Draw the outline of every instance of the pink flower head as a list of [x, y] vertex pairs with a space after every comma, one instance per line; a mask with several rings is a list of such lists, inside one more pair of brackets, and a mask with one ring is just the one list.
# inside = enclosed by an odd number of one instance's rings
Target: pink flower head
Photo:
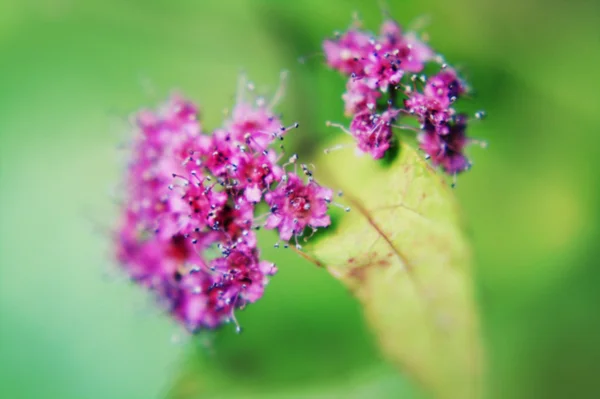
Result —
[[196, 106], [179, 95], [173, 95], [165, 105], [156, 113], [147, 110], [143, 110], [138, 113], [136, 120], [138, 126], [142, 132], [146, 137], [144, 144], [158, 148], [167, 145], [171, 145], [179, 141], [172, 136], [174, 135], [180, 138], [197, 135], [202, 130], [198, 118], [198, 111]]
[[391, 19], [386, 19], [382, 24], [380, 31], [380, 43], [384, 46], [386, 50], [394, 49], [402, 40], [402, 28], [396, 21]]
[[[368, 80], [370, 86], [377, 88], [383, 91], [387, 91], [390, 86], [396, 86], [404, 75], [404, 71], [401, 59], [394, 52], [374, 51], [369, 54], [368, 57], [363, 69], [364, 75]], [[375, 48], [382, 47], [378, 43]]]
[[197, 141], [200, 145], [199, 151], [202, 156], [201, 163], [208, 171], [208, 172], [217, 177], [222, 177], [226, 175], [231, 164], [231, 160], [234, 155], [239, 149], [230, 133], [224, 130], [219, 129], [214, 131], [212, 135]]
[[224, 256], [210, 261], [210, 273], [205, 269], [194, 267], [175, 276], [175, 290], [170, 291], [169, 296], [173, 305], [172, 312], [190, 331], [195, 332], [202, 328], [214, 328], [230, 320], [235, 320], [234, 311], [260, 299], [264, 292], [264, 288], [268, 281], [268, 276], [274, 275], [278, 269], [271, 263], [258, 260], [258, 251], [253, 247], [241, 245], [224, 251]]
[[432, 125], [435, 127], [439, 127], [438, 133], [443, 134], [447, 130], [442, 126], [446, 124], [455, 113], [454, 109], [447, 106], [448, 102], [446, 101], [441, 101], [435, 97], [427, 96], [421, 93], [415, 92], [410, 94], [408, 98], [404, 102], [405, 108], [410, 114], [415, 115], [421, 124], [425, 127], [428, 125]]
[[[457, 76], [453, 70], [443, 66], [442, 71], [427, 80], [424, 76], [419, 77], [413, 73], [422, 72], [426, 63], [433, 61], [436, 56], [435, 52], [413, 32], [403, 32], [401, 25], [389, 18], [382, 23], [379, 36], [375, 37], [367, 32], [352, 28], [334, 40], [325, 40], [324, 47], [328, 65], [349, 77], [343, 97], [345, 114], [353, 118], [348, 131], [355, 139], [359, 151], [371, 154], [374, 159], [382, 158], [390, 147], [392, 140], [392, 123], [395, 119], [412, 115], [417, 118], [423, 131], [434, 132], [438, 135], [450, 134], [450, 122], [456, 113], [451, 104], [465, 91], [465, 85]], [[329, 124], [337, 127], [341, 124]], [[399, 98], [404, 94], [406, 98]]]
[[236, 188], [243, 190], [245, 199], [250, 202], [257, 203], [261, 200], [263, 191], [269, 187], [273, 183], [280, 180], [283, 175], [283, 171], [281, 167], [277, 165], [277, 154], [272, 150], [266, 150], [262, 153], [252, 154], [248, 152], [238, 153], [232, 160], [231, 176], [234, 180], [236, 184]]
[[267, 263], [260, 262], [257, 256], [256, 251], [251, 248], [240, 245], [230, 251], [224, 257], [215, 259], [211, 264], [211, 268], [221, 275], [220, 283], [224, 290], [224, 297], [243, 304], [252, 303], [262, 297], [267, 280], [266, 276], [276, 273], [276, 268], [271, 263], [271, 267], [266, 267]]
[[361, 74], [363, 67], [363, 60], [367, 57], [373, 46], [371, 37], [367, 33], [357, 30], [351, 29], [346, 32], [336, 39], [324, 41], [323, 46], [327, 62], [330, 67], [348, 75], [353, 73], [357, 74]]
[[419, 141], [421, 149], [430, 157], [433, 164], [441, 166], [447, 173], [454, 174], [461, 172], [469, 168], [470, 164], [463, 152], [468, 141], [465, 134], [467, 123], [467, 119], [465, 115], [458, 115], [453, 122], [447, 125], [447, 134], [440, 134], [434, 129], [424, 131], [419, 136]]
[[150, 288], [164, 279], [169, 279], [175, 271], [186, 261], [191, 250], [189, 242], [181, 236], [174, 236], [169, 240], [157, 240], [150, 231], [146, 231], [136, 228], [133, 217], [128, 215], [130, 219], [125, 222], [123, 227], [119, 233], [119, 238], [117, 248], [117, 258], [122, 264], [127, 265], [130, 277], [134, 280]]
[[378, 98], [382, 97], [379, 90], [371, 88], [367, 83], [365, 79], [349, 79], [346, 87], [347, 91], [342, 95], [345, 105], [345, 115], [350, 116], [365, 110], [372, 110], [376, 107]]
[[227, 124], [226, 128], [236, 142], [243, 143], [259, 151], [266, 149], [276, 137], [283, 135], [287, 130], [283, 126], [279, 118], [274, 115], [262, 102], [254, 106], [244, 102], [237, 104], [233, 111], [232, 118]]
[[[281, 138], [291, 127], [284, 127], [268, 106], [258, 99], [255, 106], [249, 106], [241, 97], [230, 120], [210, 134], [202, 132], [196, 106], [180, 97], [174, 97], [157, 112], [141, 111], [137, 118], [138, 133], [133, 144], [130, 163], [126, 179], [126, 197], [116, 243], [116, 257], [132, 279], [153, 292], [171, 315], [191, 332], [206, 328], [215, 328], [228, 321], [235, 321], [234, 312], [261, 298], [269, 276], [277, 271], [272, 263], [261, 260], [254, 229], [258, 228], [255, 211], [260, 203], [274, 196], [286, 186], [293, 199], [281, 202], [289, 217], [296, 218], [290, 231], [300, 235], [302, 226], [320, 227], [329, 223], [323, 196], [329, 192], [312, 182], [292, 189], [291, 180], [278, 163], [282, 155], [267, 147], [277, 138]], [[295, 209], [295, 204], [303, 200], [312, 211]]]
[[368, 153], [375, 159], [382, 158], [391, 145], [392, 135], [392, 123], [399, 112], [395, 110], [389, 110], [379, 114], [372, 113], [369, 111], [365, 111], [355, 116], [350, 125], [350, 132], [356, 139], [358, 148], [361, 152]]
[[207, 273], [199, 269], [195, 269], [177, 279], [177, 289], [171, 293], [173, 306], [172, 312], [191, 332], [195, 332], [202, 328], [214, 328], [230, 320], [235, 320], [234, 311], [256, 301], [262, 297], [269, 276], [274, 274], [278, 269], [271, 263], [258, 260], [256, 250], [245, 247], [239, 247], [228, 252], [225, 256], [212, 260], [210, 268], [212, 273]]
[[[188, 116], [182, 116], [181, 104], [189, 104], [182, 99], [178, 97], [171, 99], [165, 109], [158, 113], [143, 111], [138, 114], [137, 121], [140, 132], [136, 137], [132, 147], [132, 157], [126, 179], [128, 201], [127, 206], [128, 217], [124, 221], [123, 230], [131, 229], [130, 224], [134, 229], [153, 232], [159, 229], [171, 212], [169, 198], [170, 194], [169, 187], [173, 179], [173, 173], [185, 172], [181, 164], [185, 156], [181, 156], [182, 149], [199, 131], [199, 122], [189, 115], [196, 115], [195, 107], [186, 106]], [[173, 110], [178, 108], [179, 114]]]
[[[415, 75], [422, 72], [427, 64], [443, 58], [413, 32], [405, 32], [397, 22], [387, 18], [381, 25], [379, 36], [375, 37], [356, 28], [350, 29], [335, 40], [325, 40], [324, 45], [328, 65], [338, 70], [349, 78], [343, 96], [345, 115], [353, 117], [348, 130], [338, 123], [327, 123], [331, 126], [339, 127], [354, 137], [358, 151], [371, 154], [374, 159], [382, 158], [390, 148], [393, 137], [392, 127], [418, 132], [419, 145], [435, 165], [440, 165], [443, 170], [453, 175], [469, 168], [470, 164], [464, 153], [464, 148], [469, 141], [465, 134], [467, 118], [455, 110], [455, 103], [467, 90], [467, 84], [459, 78], [455, 70], [443, 63], [439, 72], [428, 78], [424, 75]], [[418, 129], [411, 123], [393, 125], [394, 121], [411, 117], [418, 121]], [[480, 120], [485, 113], [476, 112], [476, 117]]]
[[201, 269], [195, 268], [184, 274], [177, 274], [175, 279], [165, 294], [166, 299], [170, 305], [170, 310], [174, 317], [178, 320], [191, 332], [195, 332], [202, 328], [215, 328], [232, 317], [234, 308], [233, 304], [225, 305], [220, 299], [221, 291], [216, 287], [220, 280], [218, 276], [212, 274]]
[[440, 103], [440, 107], [447, 108], [466, 91], [465, 84], [461, 81], [453, 70], [447, 69], [433, 76], [428, 79], [424, 89], [424, 95], [431, 99], [435, 99]]
[[418, 73], [424, 69], [425, 64], [434, 58], [435, 54], [431, 48], [417, 37], [415, 33], [409, 32], [402, 39], [398, 46], [391, 51], [398, 59], [400, 63], [400, 67], [407, 72]]
[[247, 201], [242, 197], [238, 197], [233, 204], [227, 204], [215, 210], [209, 218], [209, 224], [211, 229], [215, 232], [222, 233], [222, 242], [230, 242], [237, 243], [242, 242], [249, 247], [256, 247], [256, 236], [251, 230], [253, 226], [254, 216], [254, 207], [252, 203]]
[[176, 192], [170, 198], [170, 207], [172, 214], [172, 219], [176, 220], [177, 234], [189, 234], [210, 228], [210, 221], [219, 210], [226, 205], [228, 198], [227, 192], [221, 191], [217, 191], [213, 186], [205, 187], [202, 183], [190, 180], [182, 187], [183, 193], [182, 195]]
[[278, 228], [281, 240], [287, 241], [293, 236], [300, 236], [306, 227], [316, 228], [330, 226], [330, 218], [327, 214], [328, 204], [331, 200], [333, 195], [331, 190], [320, 186], [312, 180], [305, 185], [297, 174], [288, 173], [286, 178], [276, 189], [265, 196], [266, 201], [270, 207], [271, 212], [265, 224], [265, 228], [270, 229]]
[[165, 114], [170, 123], [172, 128], [184, 131], [189, 135], [197, 135], [201, 130], [198, 122], [199, 116], [197, 106], [180, 95], [176, 94], [171, 97], [170, 101], [166, 106]]

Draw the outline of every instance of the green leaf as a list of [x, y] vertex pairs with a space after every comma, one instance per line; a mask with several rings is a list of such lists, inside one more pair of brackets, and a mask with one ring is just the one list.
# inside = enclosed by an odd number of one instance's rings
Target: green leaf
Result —
[[362, 304], [365, 316], [376, 336], [385, 355], [426, 390], [440, 398], [475, 398], [480, 396], [481, 354], [471, 276], [471, 258], [470, 249], [461, 225], [461, 216], [452, 190], [435, 170], [410, 145], [402, 144], [396, 157], [385, 162], [375, 161], [368, 156], [358, 157], [350, 149], [325, 155], [317, 165], [317, 174], [322, 182], [345, 193], [340, 201], [353, 209], [336, 220], [330, 231], [309, 244], [301, 254], [327, 270], [349, 288]]

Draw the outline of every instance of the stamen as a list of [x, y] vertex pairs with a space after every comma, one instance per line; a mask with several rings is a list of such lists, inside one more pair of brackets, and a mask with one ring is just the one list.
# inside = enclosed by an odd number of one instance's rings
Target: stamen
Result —
[[397, 125], [393, 124], [390, 126], [403, 130], [407, 130], [412, 131], [418, 133], [420, 133], [422, 130], [418, 128], [412, 126], [406, 125]]
[[343, 205], [339, 203], [331, 201], [330, 203], [335, 206], [342, 209], [346, 212], [350, 212], [351, 208]]
[[472, 139], [469, 139], [469, 143], [475, 144], [480, 146], [480, 147], [484, 149], [488, 147], [489, 143], [485, 140], [475, 139], [470, 138]]
[[280, 80], [278, 88], [273, 97], [267, 108], [269, 109], [273, 109], [279, 102], [283, 96], [285, 92], [288, 74], [288, 71], [283, 70], [280, 74]]
[[326, 127], [335, 127], [340, 129], [347, 134], [352, 136], [352, 133], [344, 126], [338, 123], [333, 122], [329, 121], [326, 121]]

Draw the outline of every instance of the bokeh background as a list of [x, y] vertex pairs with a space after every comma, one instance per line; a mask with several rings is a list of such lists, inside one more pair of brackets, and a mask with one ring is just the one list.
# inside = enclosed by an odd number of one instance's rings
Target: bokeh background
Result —
[[[1, 0], [0, 5], [0, 397], [61, 399], [230, 397], [235, 398], [419, 398], [414, 386], [383, 361], [352, 297], [335, 280], [288, 251], [273, 249], [274, 236], [264, 235], [265, 256], [281, 265], [263, 300], [238, 314], [245, 331], [237, 336], [231, 327], [191, 340], [155, 308], [150, 297], [125, 279], [111, 260], [109, 232], [116, 213], [114, 188], [124, 165], [121, 144], [127, 141], [127, 119], [134, 109], [156, 104], [175, 88], [201, 103], [206, 127], [220, 124], [223, 109], [232, 105], [237, 75], [244, 68], [263, 92], [273, 91], [283, 68], [290, 70], [290, 85], [281, 109], [287, 122], [301, 121], [291, 144], [306, 156], [337, 132], [324, 126], [326, 119], [342, 120], [343, 78], [326, 69], [319, 54], [299, 64], [298, 57], [319, 53], [322, 37], [347, 27], [355, 10], [373, 30], [382, 19], [378, 2], [329, 0], [283, 1], [243, 1]], [[600, 94], [600, 3], [592, 1], [530, 0], [387, 0], [393, 15], [405, 24], [425, 25], [433, 46], [462, 68], [477, 93], [470, 109], [485, 108], [490, 118], [472, 127], [471, 134], [489, 140], [489, 149], [472, 148], [475, 169], [461, 177], [456, 192], [464, 207], [477, 261], [475, 277], [488, 363], [488, 398], [600, 398], [600, 271], [598, 241]]]

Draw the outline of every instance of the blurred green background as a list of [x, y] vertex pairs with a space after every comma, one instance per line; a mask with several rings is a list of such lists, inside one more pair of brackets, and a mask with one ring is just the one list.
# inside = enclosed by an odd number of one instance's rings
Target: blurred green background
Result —
[[[275, 88], [281, 68], [290, 70], [290, 86], [281, 108], [287, 122], [302, 122], [292, 142], [305, 155], [337, 132], [323, 127], [326, 119], [342, 120], [343, 78], [325, 68], [319, 55], [299, 64], [298, 57], [319, 52], [322, 38], [347, 27], [355, 10], [375, 30], [381, 18], [378, 2], [329, 0], [285, 1], [147, 1], [3, 0], [0, 4], [0, 398], [186, 398], [190, 397], [323, 398], [417, 398], [417, 390], [382, 360], [354, 302], [347, 291], [325, 273], [287, 251], [272, 249], [273, 235], [262, 236], [266, 256], [281, 266], [263, 300], [238, 315], [246, 331], [237, 336], [230, 327], [191, 340], [155, 308], [150, 297], [127, 281], [111, 260], [108, 232], [116, 213], [112, 192], [123, 168], [123, 154], [117, 147], [127, 140], [127, 117], [140, 106], [155, 105], [175, 87], [201, 103], [206, 127], [214, 127], [221, 122], [222, 110], [232, 105], [236, 78], [242, 67], [266, 94]], [[476, 283], [488, 363], [487, 376], [489, 398], [600, 398], [600, 272], [598, 242], [600, 94], [600, 3], [592, 1], [496, 0], [388, 0], [392, 14], [404, 24], [427, 19], [432, 45], [460, 67], [478, 93], [470, 109], [485, 108], [490, 118], [471, 128], [471, 134], [489, 140], [489, 149], [472, 148], [473, 170], [460, 178], [456, 192], [464, 206], [477, 260]]]

